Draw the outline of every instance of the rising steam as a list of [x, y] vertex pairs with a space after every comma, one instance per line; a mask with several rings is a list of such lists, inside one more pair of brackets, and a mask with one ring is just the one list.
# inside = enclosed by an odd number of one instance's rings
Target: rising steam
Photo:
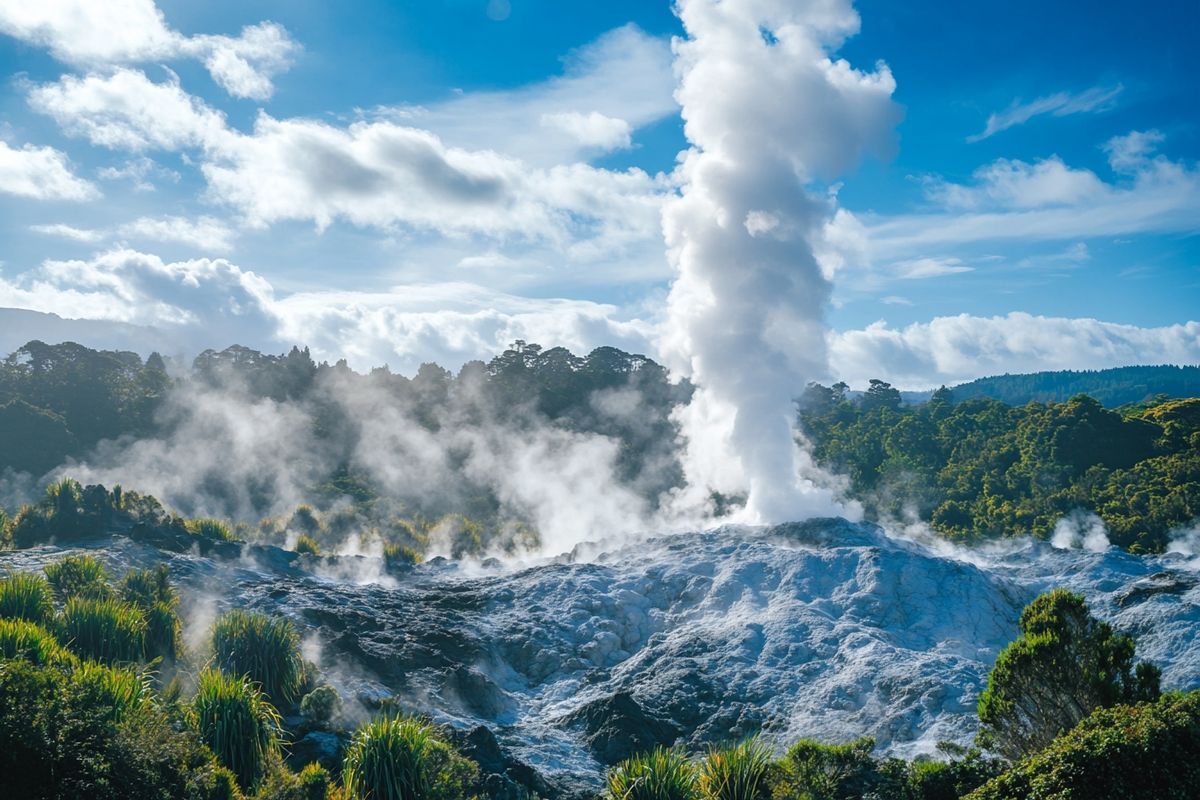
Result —
[[670, 292], [663, 348], [669, 363], [700, 386], [691, 405], [678, 415], [687, 440], [686, 469], [692, 493], [746, 494], [745, 520], [772, 523], [820, 514], [845, 514], [830, 490], [814, 484], [815, 470], [805, 452], [794, 445], [794, 398], [808, 381], [827, 375], [823, 310], [831, 289], [814, 256], [812, 243], [834, 208], [831, 198], [814, 193], [814, 182], [831, 179], [855, 163], [864, 151], [885, 152], [899, 111], [890, 99], [895, 83], [885, 64], [868, 74], [828, 55], [859, 28], [859, 19], [848, 0], [682, 0], [676, 5], [688, 37], [674, 41], [679, 100], [691, 148], [681, 155], [682, 194], [665, 206], [663, 222], [670, 260], [678, 273]]

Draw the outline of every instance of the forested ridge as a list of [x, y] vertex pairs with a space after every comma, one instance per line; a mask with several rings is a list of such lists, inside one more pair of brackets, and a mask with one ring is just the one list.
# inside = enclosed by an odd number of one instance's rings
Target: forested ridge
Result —
[[[41, 476], [71, 460], [83, 460], [101, 442], [166, 437], [183, 422], [170, 396], [214, 387], [242, 399], [301, 405], [327, 460], [304, 492], [307, 504], [282, 517], [241, 519], [240, 537], [271, 539], [291, 529], [329, 547], [354, 526], [369, 526], [385, 540], [420, 552], [438, 521], [454, 518], [456, 552], [475, 552], [500, 536], [509, 544], [538, 535], [521, 520], [503, 517], [498, 500], [487, 487], [469, 485], [449, 498], [393, 497], [356, 462], [348, 442], [360, 434], [361, 420], [329, 391], [335, 384], [343, 394], [373, 393], [405, 412], [404, 423], [434, 432], [448, 424], [503, 424], [517, 431], [545, 425], [561, 431], [605, 435], [619, 443], [618, 477], [651, 502], [683, 481], [673, 409], [690, 398], [689, 383], [672, 384], [665, 369], [648, 358], [603, 346], [584, 356], [519, 341], [489, 362], [470, 361], [455, 374], [429, 362], [408, 378], [381, 367], [361, 375], [342, 362], [318, 364], [299, 347], [277, 357], [238, 346], [202, 353], [189, 365], [168, 366], [161, 357], [33, 341], [0, 362], [0, 469]], [[1200, 399], [1165, 397], [1189, 385], [1197, 368], [1145, 367], [1087, 373], [1048, 373], [985, 379], [950, 390], [942, 388], [923, 404], [905, 405], [898, 390], [879, 380], [855, 397], [844, 384], [810, 386], [799, 399], [799, 423], [819, 464], [849, 478], [849, 492], [876, 519], [921, 519], [945, 536], [962, 542], [1026, 534], [1048, 537], [1063, 517], [1080, 511], [1100, 516], [1113, 543], [1135, 551], [1161, 552], [1177, 532], [1200, 518]], [[971, 394], [1001, 386], [1021, 395], [1082, 382], [1102, 388], [1108, 398], [1132, 394], [1151, 399], [1110, 409], [1091, 395], [1017, 405]], [[266, 517], [271, 486], [266, 483], [251, 493], [263, 499], [261, 517]], [[211, 475], [205, 488], [220, 496], [224, 477]]]

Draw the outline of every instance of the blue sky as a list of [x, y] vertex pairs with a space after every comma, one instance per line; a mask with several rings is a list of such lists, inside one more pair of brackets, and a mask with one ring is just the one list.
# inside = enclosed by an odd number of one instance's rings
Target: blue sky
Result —
[[[274, 351], [299, 339], [330, 359], [346, 353], [358, 367], [385, 362], [406, 371], [427, 358], [450, 364], [489, 354], [517, 336], [583, 349], [607, 342], [654, 353], [673, 272], [661, 237], [660, 204], [680, 191], [676, 157], [689, 146], [675, 99], [670, 37], [686, 35], [669, 2], [564, 3], [549, 0], [374, 2], [124, 0], [107, 5], [48, 0], [33, 10], [0, 10], [0, 305], [146, 327], [167, 347], [225, 346], [231, 336]], [[956, 4], [860, 0], [861, 31], [829, 54], [865, 71], [886, 63], [904, 117], [887, 132], [891, 152], [809, 182], [808, 192], [828, 200], [828, 219], [812, 246], [833, 289], [827, 308], [831, 373], [860, 381], [879, 374], [914, 387], [991, 372], [1200, 359], [1200, 111], [1195, 84], [1200, 8], [1193, 2]], [[824, 112], [764, 96], [801, 118]]]

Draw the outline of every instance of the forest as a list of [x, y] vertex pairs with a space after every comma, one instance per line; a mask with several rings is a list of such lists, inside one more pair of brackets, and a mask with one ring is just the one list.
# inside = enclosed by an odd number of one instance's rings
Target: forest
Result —
[[[160, 357], [33, 341], [0, 361], [0, 473], [40, 476], [85, 457], [100, 444], [167, 438], [193, 413], [174, 401], [214, 389], [246, 402], [263, 401], [305, 409], [301, 422], [323, 456], [293, 510], [273, 508], [274, 485], [242, 485], [215, 470], [204, 476], [204, 490], [219, 502], [216, 514], [235, 539], [274, 541], [305, 536], [309, 546], [331, 548], [352, 530], [363, 530], [419, 558], [435, 532], [452, 540], [453, 555], [480, 553], [495, 543], [509, 550], [538, 540], [536, 523], [504, 507], [493, 488], [464, 476], [452, 491], [431, 493], [383, 484], [363, 463], [353, 444], [365, 435], [362, 411], [345, 404], [346, 395], [380, 397], [374, 409], [403, 408], [399, 424], [435, 434], [446, 426], [485, 425], [517, 432], [543, 429], [608, 437], [617, 443], [616, 480], [651, 507], [683, 481], [673, 409], [691, 397], [688, 382], [672, 383], [665, 369], [648, 358], [605, 347], [582, 356], [519, 341], [488, 362], [468, 362], [456, 374], [427, 362], [411, 378], [379, 368], [360, 375], [343, 362], [318, 364], [301, 348], [276, 357], [238, 346], [201, 353], [190, 365], [168, 364]], [[798, 424], [820, 466], [848, 480], [847, 495], [863, 504], [871, 520], [923, 521], [939, 534], [963, 543], [1028, 534], [1047, 539], [1068, 515], [1094, 514], [1103, 522], [1111, 542], [1132, 552], [1160, 552], [1200, 514], [1200, 398], [1169, 398], [1190, 380], [1188, 371], [1158, 367], [997, 378], [1021, 404], [971, 394], [988, 382], [936, 391], [927, 402], [906, 405], [899, 390], [878, 379], [856, 396], [843, 383], [798, 389]], [[1108, 397], [1131, 394], [1145, 399], [1108, 409], [1091, 395], [1078, 394], [1060, 402], [1028, 399], [1051, 384], [1062, 388], [1086, 377]], [[249, 496], [249, 503], [221, 505], [222, 497]], [[36, 516], [10, 507], [14, 522]], [[467, 455], [450, 447], [451, 468]], [[714, 506], [737, 504], [738, 498], [716, 497]], [[18, 525], [8, 536], [25, 537]]]

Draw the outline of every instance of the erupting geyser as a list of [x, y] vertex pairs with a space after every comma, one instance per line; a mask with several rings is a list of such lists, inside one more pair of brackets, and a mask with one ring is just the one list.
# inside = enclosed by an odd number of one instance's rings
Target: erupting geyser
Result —
[[663, 216], [665, 238], [677, 277], [671, 289], [663, 350], [672, 367], [689, 376], [700, 386], [691, 405], [679, 415], [688, 442], [686, 467], [692, 491], [746, 494], [745, 521], [774, 522], [820, 514], [846, 514], [829, 491], [812, 480], [813, 469], [805, 453], [795, 445], [793, 399], [806, 382], [827, 374], [823, 312], [831, 288], [814, 255], [813, 241], [833, 209], [833, 201], [814, 184], [834, 178], [868, 151], [886, 152], [900, 111], [890, 98], [896, 83], [883, 63], [866, 73], [828, 55], [859, 28], [859, 18], [847, 0], [725, 0], [681, 0], [676, 6], [688, 37], [674, 41], [679, 100], [691, 148], [681, 155], [682, 194], [667, 204]]

